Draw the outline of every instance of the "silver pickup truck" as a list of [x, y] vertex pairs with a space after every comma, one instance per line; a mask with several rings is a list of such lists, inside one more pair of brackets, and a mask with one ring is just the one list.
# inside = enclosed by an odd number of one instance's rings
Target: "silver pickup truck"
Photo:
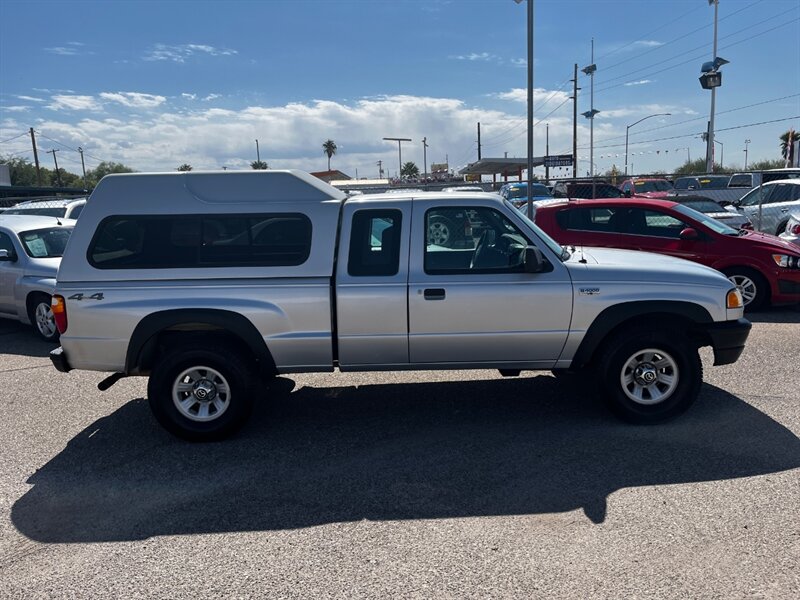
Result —
[[595, 367], [610, 407], [621, 418], [641, 424], [662, 421], [685, 411], [698, 395], [703, 374], [697, 347], [713, 346], [716, 365], [737, 361], [751, 327], [743, 317], [742, 296], [722, 274], [697, 264], [657, 255], [621, 250], [561, 247], [499, 195], [484, 193], [425, 193], [362, 195], [353, 198], [298, 170], [110, 175], [99, 183], [76, 226], [61, 264], [52, 306], [63, 344], [50, 355], [57, 370], [86, 369], [112, 372], [98, 387], [105, 389], [124, 376], [147, 375], [149, 404], [160, 423], [177, 436], [202, 441], [228, 436], [245, 422], [266, 378], [280, 373], [427, 369], [497, 369], [508, 377], [529, 369], [576, 372]]

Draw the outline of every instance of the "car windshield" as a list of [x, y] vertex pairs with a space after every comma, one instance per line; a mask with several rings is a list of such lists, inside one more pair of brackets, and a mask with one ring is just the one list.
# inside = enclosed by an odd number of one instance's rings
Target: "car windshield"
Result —
[[[513, 186], [507, 189], [507, 198], [510, 199], [527, 198], [527, 185], [521, 185], [519, 186]], [[531, 192], [533, 197], [542, 196], [552, 197], [552, 195], [546, 186], [542, 184], [533, 184], [531, 187]]]
[[723, 189], [727, 187], [730, 177], [699, 177], [698, 179], [701, 189]]
[[534, 232], [550, 249], [554, 253], [563, 261], [568, 259], [570, 255], [567, 251], [532, 221], [528, 218], [526, 214], [516, 209], [510, 201], [506, 200], [506, 205], [516, 212], [524, 221], [527, 226], [531, 228]]
[[49, 228], [28, 231], [19, 233], [18, 236], [26, 252], [30, 257], [37, 258], [49, 258], [62, 256], [72, 229], [71, 227], [53, 227]]
[[61, 218], [65, 217], [66, 211], [66, 207], [27, 207], [11, 208], [3, 212], [4, 215], [35, 215], [57, 217]]
[[715, 232], [725, 235], [737, 236], [739, 231], [708, 216], [705, 214], [685, 205], [677, 205], [673, 207], [675, 211], [680, 213], [685, 216], [699, 222]]
[[568, 191], [569, 197], [585, 199], [618, 198], [624, 197], [621, 190], [612, 185], [598, 183], [594, 185], [594, 195], [593, 192], [593, 185], [590, 183], [571, 186]]
[[657, 192], [668, 191], [672, 189], [672, 186], [667, 181], [661, 180], [654, 180], [650, 181], [637, 181], [634, 183], [636, 192]]

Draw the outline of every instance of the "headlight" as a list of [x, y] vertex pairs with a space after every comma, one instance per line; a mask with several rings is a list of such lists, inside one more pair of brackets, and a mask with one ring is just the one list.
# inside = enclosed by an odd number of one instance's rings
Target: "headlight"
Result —
[[772, 257], [776, 264], [777, 265], [784, 268], [797, 268], [800, 264], [800, 257], [792, 255], [773, 254]]
[[742, 308], [744, 304], [742, 296], [738, 289], [732, 289], [727, 293], [726, 300], [726, 305], [728, 309], [733, 309]]

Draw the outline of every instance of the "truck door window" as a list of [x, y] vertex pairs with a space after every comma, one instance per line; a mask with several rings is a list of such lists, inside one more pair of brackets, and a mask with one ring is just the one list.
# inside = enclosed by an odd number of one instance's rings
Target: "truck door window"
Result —
[[360, 210], [354, 213], [351, 231], [348, 261], [348, 274], [352, 276], [392, 276], [397, 274], [399, 270], [399, 264], [402, 218], [402, 211], [389, 209], [377, 209], [373, 210]]
[[453, 274], [473, 272], [488, 273], [521, 272], [525, 248], [529, 242], [514, 224], [497, 211], [482, 207], [452, 207], [448, 206], [427, 210], [425, 218], [426, 241], [424, 263], [425, 272], [429, 274]]

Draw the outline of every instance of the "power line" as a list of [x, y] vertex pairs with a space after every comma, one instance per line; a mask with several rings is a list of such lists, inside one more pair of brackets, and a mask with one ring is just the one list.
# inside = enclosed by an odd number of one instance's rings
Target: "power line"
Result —
[[[568, 97], [546, 115], [535, 122], [533, 126], [534, 128], [541, 123], [568, 102], [571, 101], [571, 97]], [[521, 132], [506, 139], [496, 142], [492, 144], [484, 144], [482, 145], [491, 147], [506, 143], [520, 136], [524, 132]]]
[[[39, 131], [35, 131], [39, 136], [44, 138], [74, 152], [78, 152], [78, 149], [67, 145], [59, 141], [49, 137], [45, 135]], [[100, 162], [104, 162], [104, 159], [99, 158], [92, 155], [88, 153], [84, 150], [84, 155]]]
[[25, 132], [11, 138], [9, 138], [5, 140], [0, 141], [0, 143], [6, 143], [14, 140], [24, 136], [28, 135], [29, 132], [25, 131]]

